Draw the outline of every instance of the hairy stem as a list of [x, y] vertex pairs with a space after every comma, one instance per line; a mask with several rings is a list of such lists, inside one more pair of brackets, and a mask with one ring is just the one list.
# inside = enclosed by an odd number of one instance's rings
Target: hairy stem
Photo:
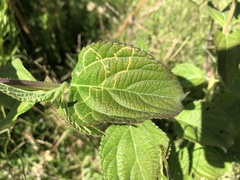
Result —
[[34, 81], [22, 80], [10, 79], [4, 78], [0, 78], [0, 83], [6, 84], [14, 87], [26, 90], [51, 90], [57, 88], [61, 86], [61, 84], [53, 83], [42, 82]]

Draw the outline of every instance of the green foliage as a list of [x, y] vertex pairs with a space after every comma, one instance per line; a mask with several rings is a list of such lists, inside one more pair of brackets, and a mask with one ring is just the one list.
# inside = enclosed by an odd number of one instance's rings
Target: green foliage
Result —
[[225, 150], [230, 147], [234, 144], [234, 136], [235, 138], [234, 125], [232, 119], [228, 117], [226, 113], [216, 104], [209, 102], [194, 101], [193, 103], [186, 105], [184, 110], [177, 116], [175, 126], [176, 124], [176, 130], [179, 135], [190, 141], [204, 145], [208, 145], [221, 147]]
[[[224, 12], [218, 10], [208, 5], [208, 10], [213, 19], [222, 26], [222, 33], [217, 29], [214, 38], [214, 43], [216, 47], [217, 57], [217, 66], [214, 62], [212, 65], [217, 67], [218, 74], [214, 71], [215, 67], [209, 72], [210, 78], [204, 78], [201, 70], [192, 65], [180, 64], [176, 65], [173, 70], [180, 78], [181, 84], [190, 92], [183, 111], [177, 116], [174, 124], [175, 130], [178, 136], [183, 137], [184, 140], [179, 140], [175, 141], [175, 153], [171, 156], [169, 161], [170, 171], [174, 173], [173, 177], [180, 179], [190, 177], [193, 179], [207, 178], [205, 179], [217, 179], [222, 177], [227, 174], [232, 173], [234, 166], [230, 163], [234, 162], [238, 164], [237, 166], [239, 169], [239, 159], [237, 154], [240, 152], [235, 150], [238, 146], [239, 123], [239, 71], [239, 29], [231, 29], [235, 23], [239, 21], [238, 11], [240, 7], [238, 1], [232, 1], [231, 8], [227, 8], [223, 10]], [[194, 96], [195, 86], [204, 87], [199, 85], [206, 83], [207, 80], [207, 87], [203, 97], [196, 99]], [[174, 164], [177, 160], [180, 161], [175, 169]], [[238, 157], [233, 159], [232, 155]]]
[[192, 166], [191, 173], [195, 175], [195, 179], [200, 179], [198, 178], [204, 177], [208, 179], [215, 179], [219, 177], [221, 177], [225, 174], [229, 172], [231, 168], [231, 164], [227, 162], [225, 162], [224, 155], [224, 153], [220, 151], [219, 153], [218, 149], [209, 147], [204, 147], [197, 144], [196, 144], [193, 149], [192, 152]]
[[[214, 0], [209, 3], [205, 1], [154, 1], [96, 1], [66, 2], [62, 0], [50, 1], [43, 1], [7, 3], [3, 2], [1, 13], [9, 23], [1, 23], [2, 27], [11, 27], [13, 46], [5, 46], [10, 30], [3, 36], [5, 52], [13, 53], [2, 61], [14, 59], [18, 47], [24, 64], [36, 78], [42, 80], [48, 75], [54, 80], [64, 81], [70, 77], [69, 71], [73, 69], [71, 82], [62, 84], [37, 82], [17, 59], [0, 70], [1, 91], [0, 98], [1, 110], [0, 123], [3, 129], [0, 133], [0, 148], [1, 168], [0, 178], [20, 177], [26, 178], [91, 179], [102, 179], [100, 172], [100, 164], [105, 179], [175, 179], [239, 179], [240, 159], [239, 82], [239, 4], [238, 0], [219, 1], [216, 6]], [[178, 76], [180, 83], [166, 67], [141, 50], [124, 44], [100, 42], [83, 47], [76, 65], [71, 56], [76, 57], [75, 50], [80, 50], [79, 36], [83, 46], [89, 42], [100, 38], [100, 32], [103, 39], [115, 39], [133, 44], [160, 59], [165, 64]], [[65, 129], [56, 113], [79, 132], [101, 137], [100, 152], [100, 160], [84, 135]], [[181, 102], [184, 97], [180, 84], [188, 96], [183, 100], [184, 110], [178, 115], [182, 107]], [[10, 126], [13, 121], [17, 125], [10, 129], [5, 129], [6, 125]], [[21, 44], [12, 49], [19, 37]], [[99, 139], [95, 136], [92, 141], [99, 144]], [[44, 107], [34, 102], [41, 100]], [[14, 22], [19, 26], [18, 30], [13, 26]], [[43, 95], [44, 99], [37, 97], [39, 93]], [[153, 118], [157, 127], [149, 120]], [[33, 102], [20, 101], [32, 99]], [[111, 24], [111, 31], [107, 31]], [[12, 18], [15, 13], [15, 22]], [[214, 24], [209, 17], [213, 18]]]
[[[28, 101], [24, 101], [21, 99], [14, 99], [12, 98], [7, 94], [0, 92], [0, 97], [1, 99], [0, 104], [8, 109], [10, 109], [6, 116], [4, 108], [2, 111], [1, 118], [1, 125], [0, 129], [1, 129], [6, 125], [7, 125], [16, 120], [18, 116], [24, 113], [30, 109], [34, 106], [35, 102]], [[0, 69], [0, 77], [3, 78], [21, 79], [26, 80], [36, 81], [34, 77], [26, 70], [19, 59], [15, 59], [9, 64], [1, 68]], [[0, 83], [0, 87], [1, 91], [4, 89], [8, 91], [7, 89], [10, 88], [12, 89], [13, 87]], [[17, 98], [20, 95], [16, 95]], [[11, 91], [9, 92], [13, 92], [15, 91]], [[24, 95], [20, 96], [23, 97], [23, 96]]]
[[239, 57], [240, 55], [240, 31], [237, 31], [230, 34], [225, 34], [219, 31], [217, 31], [215, 36], [216, 50], [217, 48], [218, 58], [218, 71], [220, 75], [221, 76], [226, 88], [227, 89], [231, 92], [240, 97], [240, 71], [239, 67], [240, 61]]
[[[115, 148], [115, 144], [108, 140], [109, 135], [115, 143], [120, 143], [120, 148], [124, 150], [115, 155], [118, 160], [114, 167], [102, 169], [107, 178], [113, 179], [112, 175], [106, 172], [116, 169], [120, 178], [127, 179], [131, 179], [148, 178], [153, 179], [159, 175], [163, 165], [166, 161], [166, 153], [169, 139], [164, 133], [151, 124], [133, 126], [128, 123], [138, 123], [153, 118], [171, 118], [176, 115], [182, 110], [181, 100], [185, 97], [177, 79], [168, 69], [142, 50], [123, 44], [116, 43], [100, 42], [88, 46], [81, 51], [77, 65], [73, 71], [72, 76], [72, 81], [70, 84], [69, 99], [63, 101], [63, 96], [67, 83], [63, 83], [59, 87], [48, 90], [42, 90], [41, 84], [32, 84], [37, 90], [25, 90], [24, 86], [31, 88], [29, 84], [25, 84], [21, 80], [16, 84], [7, 85], [0, 82], [0, 91], [12, 98], [25, 102], [30, 102], [34, 103], [43, 101], [51, 103], [56, 106], [59, 112], [66, 120], [81, 132], [96, 135], [102, 135], [103, 133], [91, 125], [108, 122], [109, 123], [126, 123], [126, 125], [109, 127], [114, 130], [108, 130], [105, 138], [100, 145], [111, 149]], [[102, 153], [103, 162], [110, 165], [113, 154]], [[124, 153], [129, 146], [129, 136], [131, 136], [132, 142], [132, 149], [128, 154]], [[153, 153], [146, 157], [145, 153], [149, 151]], [[120, 136], [123, 143], [117, 142]], [[128, 158], [128, 163], [124, 165], [126, 158]], [[121, 170], [117, 169], [120, 165], [123, 169]], [[134, 157], [129, 160], [128, 156]], [[42, 84], [43, 88], [47, 83]], [[118, 135], [113, 133], [118, 131]], [[150, 136], [145, 136], [146, 132]], [[136, 149], [141, 150], [136, 153]], [[55, 100], [59, 100], [56, 104]]]
[[71, 119], [83, 124], [98, 124], [103, 122], [128, 123], [139, 122], [151, 118], [170, 118], [178, 114], [182, 108], [181, 101], [184, 97], [184, 95], [178, 81], [168, 69], [155, 60], [145, 52], [133, 47], [122, 44], [114, 43], [104, 43], [96, 43], [86, 47], [81, 52], [79, 56], [79, 60], [72, 74], [72, 80], [70, 85], [69, 100], [73, 104], [70, 108]]
[[9, 85], [3, 84], [5, 83], [0, 83], [0, 91], [11, 97], [20, 101], [30, 102], [34, 102], [49, 101], [53, 101], [57, 96], [59, 92], [60, 94], [62, 90], [63, 91], [67, 84], [63, 83], [60, 87], [47, 91], [40, 91], [42, 90], [34, 91], [29, 91], [18, 88], [13, 87]]
[[[102, 169], [105, 179], [154, 179], [159, 176], [159, 170], [163, 168], [163, 162], [160, 162], [161, 158], [166, 159], [169, 140], [165, 133], [158, 129], [151, 121], [147, 121], [141, 124], [125, 126], [127, 125], [113, 125], [109, 127], [106, 131], [107, 136], [103, 137], [101, 141], [100, 152]], [[163, 148], [158, 148], [161, 146]]]
[[182, 87], [192, 87], [197, 86], [205, 82], [206, 79], [205, 76], [204, 72], [199, 68], [193, 65], [194, 64], [183, 63], [175, 66], [172, 70], [173, 73], [177, 75], [181, 79], [181, 83]]
[[[240, 12], [239, 7], [240, 9], [240, 3], [237, 1], [235, 1], [236, 6], [235, 11], [234, 11], [230, 22], [228, 22], [229, 14], [230, 13], [232, 13], [230, 9], [230, 6], [228, 5], [221, 11], [220, 11], [216, 8], [213, 6], [215, 5], [210, 2], [209, 1], [207, 8], [209, 13], [216, 23], [217, 23], [223, 28], [230, 25], [233, 25], [239, 22], [240, 20]], [[233, 0], [232, 2], [234, 2]]]

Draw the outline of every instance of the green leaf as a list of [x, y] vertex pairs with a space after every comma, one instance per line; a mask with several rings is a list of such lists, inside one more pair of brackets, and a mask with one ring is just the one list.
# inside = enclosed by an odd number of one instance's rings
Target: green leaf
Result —
[[227, 19], [227, 16], [225, 14], [213, 7], [212, 3], [208, 3], [207, 9], [212, 18], [219, 24], [222, 26], [220, 27], [224, 27], [226, 23]]
[[240, 113], [240, 98], [229, 93], [225, 93], [220, 95], [214, 99], [214, 103], [225, 112], [228, 117], [228, 119], [232, 119], [230, 121], [234, 123], [234, 128], [237, 135], [240, 131]]
[[229, 173], [232, 167], [230, 163], [226, 162], [224, 158], [225, 154], [221, 151], [220, 151], [216, 148], [208, 147], [204, 147], [197, 144], [195, 144], [192, 155], [192, 168], [191, 173], [193, 173], [196, 179], [206, 178], [207, 179], [218, 179], [227, 173]]
[[79, 132], [82, 132], [80, 133], [96, 136], [101, 136], [105, 135], [105, 133], [98, 129], [93, 126], [84, 126], [75, 122], [76, 121], [67, 120], [69, 121], [65, 121], [68, 123]]
[[[208, 11], [210, 15], [214, 20], [215, 21], [219, 24], [220, 24], [222, 28], [224, 28], [228, 22], [227, 22], [230, 10], [230, 7], [232, 2], [225, 8], [224, 9], [222, 12], [215, 8], [211, 2], [209, 2], [207, 8]], [[240, 20], [240, 3], [238, 2], [236, 2], [236, 8], [234, 12], [233, 16], [231, 20], [230, 25], [233, 25], [239, 22]]]
[[10, 63], [0, 68], [0, 77], [3, 78], [17, 79], [26, 80], [36, 81], [36, 80], [27, 69], [26, 70], [21, 61], [22, 60], [16, 59], [15, 59]]
[[217, 51], [218, 59], [218, 72], [220, 75], [227, 89], [232, 93], [233, 93], [239, 97], [240, 97], [240, 71], [239, 67], [240, 61], [240, 32], [234, 32], [228, 35], [226, 35], [219, 31], [217, 31], [215, 37], [215, 42]]
[[7, 125], [11, 125], [9, 124], [11, 123], [15, 120], [16, 120], [18, 116], [24, 113], [30, 109], [35, 105], [35, 102], [23, 102], [15, 101], [14, 104], [13, 103], [10, 111], [4, 119], [0, 120], [0, 129], [6, 128]]
[[148, 51], [148, 47], [145, 40], [140, 36], [137, 36], [136, 39], [135, 46], [141, 48], [139, 49], [143, 50], [147, 52]]
[[188, 148], [186, 147], [182, 149], [180, 149], [175, 153], [171, 153], [169, 160], [169, 167], [172, 179], [184, 179], [184, 176], [186, 180], [188, 176], [189, 178], [189, 171], [190, 167], [189, 156]]
[[[0, 100], [1, 98], [0, 104], [9, 109], [10, 109], [9, 113], [6, 116], [6, 117], [0, 120], [0, 129], [4, 128], [15, 120], [16, 120], [18, 116], [24, 113], [30, 109], [34, 106], [35, 102], [21, 102], [5, 94], [1, 93], [0, 94]], [[21, 79], [26, 80], [30, 80], [35, 81], [35, 79], [24, 67], [19, 59], [15, 59], [17, 60], [14, 60], [10, 63], [5, 66], [0, 68], [0, 77], [5, 78]]]
[[182, 64], [177, 64], [172, 70], [173, 73], [180, 77], [180, 81], [182, 86], [184, 87], [188, 87], [197, 86], [205, 82], [206, 79], [205, 76], [204, 72], [200, 69], [194, 65], [192, 64], [184, 63]]
[[155, 60], [147, 53], [137, 48], [123, 44], [107, 42], [99, 42], [90, 45], [83, 49], [79, 56], [79, 60], [72, 74], [72, 81], [70, 85], [69, 100], [69, 112], [71, 115], [71, 119], [83, 124], [98, 124], [104, 122], [124, 123], [135, 122], [140, 122], [152, 118], [171, 118], [178, 114], [182, 109], [181, 101], [185, 96], [177, 79], [168, 69], [159, 62]]
[[50, 101], [54, 100], [58, 95], [61, 91], [62, 93], [64, 89], [67, 85], [66, 83], [63, 83], [60, 87], [47, 91], [42, 90], [32, 91], [25, 90], [13, 87], [13, 86], [8, 85], [1, 83], [0, 84], [0, 91], [9, 96], [20, 101], [31, 102], [35, 102]]
[[166, 154], [168, 146], [169, 140], [165, 133], [159, 129], [150, 121], [143, 122], [145, 123], [134, 125], [111, 125], [106, 131], [106, 136], [102, 137], [100, 149], [101, 164], [103, 173], [105, 179], [135, 179], [137, 180], [142, 179], [155, 180], [158, 176], [163, 165], [162, 166], [160, 158], [166, 159]]
[[228, 159], [229, 161], [229, 158], [231, 162], [232, 161], [240, 163], [240, 132], [236, 135], [235, 140], [235, 142], [233, 146], [229, 148], [227, 153]]
[[234, 139], [235, 133], [233, 124], [232, 119], [228, 118], [224, 111], [213, 103], [197, 101], [188, 104], [185, 108], [176, 118], [177, 121], [175, 123], [176, 130], [179, 135], [191, 141], [199, 143], [203, 145], [218, 146], [225, 150], [230, 147], [234, 144]]
[[64, 97], [64, 95], [62, 92], [62, 96], [58, 101], [54, 102], [53, 103], [54, 107], [57, 111], [59, 116], [67, 123], [72, 127], [79, 132], [83, 133], [84, 134], [92, 135], [96, 136], [100, 136], [104, 135], [104, 132], [103, 132], [97, 128], [93, 126], [85, 126], [74, 121], [69, 118], [69, 115], [67, 103]]

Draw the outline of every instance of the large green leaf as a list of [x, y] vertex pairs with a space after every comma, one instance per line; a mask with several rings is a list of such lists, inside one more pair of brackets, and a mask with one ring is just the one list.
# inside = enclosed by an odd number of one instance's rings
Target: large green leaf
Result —
[[134, 125], [111, 125], [106, 131], [106, 136], [102, 136], [100, 151], [101, 163], [103, 174], [105, 179], [112, 179], [110, 180], [121, 179], [123, 180], [128, 179], [137, 180], [141, 179], [154, 180], [156, 179], [163, 168], [163, 162], [161, 162], [161, 158], [166, 160], [166, 157], [169, 140], [165, 133], [159, 129], [150, 121], [143, 122], [145, 123]]
[[182, 106], [181, 102], [184, 97], [182, 89], [176, 77], [164, 66], [159, 62], [155, 60], [147, 53], [137, 48], [123, 44], [106, 42], [99, 42], [88, 46], [81, 51], [78, 62], [72, 74], [72, 81], [70, 85], [69, 100], [69, 111], [71, 115], [71, 119], [83, 124], [97, 124], [103, 122], [120, 122], [124, 123], [133, 122], [140, 122], [152, 118], [170, 118], [176, 115], [182, 110]]
[[179, 135], [191, 141], [199, 143], [203, 145], [217, 146], [223, 148], [224, 150], [230, 147], [234, 144], [235, 130], [234, 132], [233, 120], [227, 116], [223, 109], [222, 109], [213, 103], [197, 101], [188, 104], [182, 112], [177, 116], [175, 124], [176, 130]]
[[172, 70], [173, 73], [180, 77], [180, 81], [182, 86], [184, 87], [188, 87], [197, 86], [201, 84], [206, 80], [204, 72], [200, 69], [194, 65], [192, 64], [186, 63], [182, 63], [184, 64], [177, 64]]
[[240, 71], [239, 67], [240, 61], [240, 32], [234, 32], [228, 35], [226, 35], [219, 31], [217, 31], [215, 37], [215, 41], [218, 57], [218, 71], [227, 89], [231, 92], [240, 97]]

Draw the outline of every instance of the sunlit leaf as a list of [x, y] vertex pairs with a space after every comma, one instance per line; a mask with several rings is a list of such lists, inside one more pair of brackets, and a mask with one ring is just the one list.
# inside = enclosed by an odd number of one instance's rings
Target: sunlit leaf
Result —
[[168, 69], [145, 52], [137, 48], [123, 44], [106, 42], [99, 42], [88, 46], [82, 50], [79, 56], [79, 60], [72, 74], [72, 81], [70, 85], [69, 100], [69, 107], [71, 119], [86, 124], [98, 124], [102, 122], [120, 122], [124, 123], [133, 122], [139, 122], [153, 118], [170, 118], [176, 115], [182, 110], [182, 106], [181, 102], [184, 97], [184, 95], [177, 79]]
[[209, 179], [217, 179], [230, 172], [231, 168], [232, 167], [230, 163], [226, 162], [225, 161], [224, 156], [224, 152], [221, 151], [215, 148], [208, 147], [204, 147], [197, 144], [195, 144], [195, 146], [192, 152], [192, 168], [191, 173], [193, 173], [195, 178], [198, 179], [204, 178]]
[[46, 101], [46, 100], [50, 101], [58, 96], [64, 89], [67, 85], [67, 83], [64, 83], [62, 84], [57, 88], [52, 89], [47, 91], [43, 90], [30, 91], [14, 87], [6, 84], [0, 83], [0, 91], [5, 94], [11, 97], [20, 101], [31, 102], [39, 102]]
[[181, 64], [177, 64], [172, 70], [172, 72], [178, 76], [179, 76], [181, 84], [184, 87], [188, 87], [197, 86], [201, 84], [206, 80], [204, 72], [200, 69], [194, 65], [192, 64], [185, 63]]
[[23, 102], [15, 101], [15, 102], [12, 106], [10, 111], [4, 119], [0, 120], [0, 129], [4, 128], [5, 126], [10, 124], [12, 122], [17, 119], [18, 116], [24, 113], [33, 107], [35, 103], [33, 102]]
[[212, 103], [197, 101], [187, 105], [183, 111], [177, 116], [175, 124], [176, 130], [179, 135], [193, 142], [199, 143], [203, 145], [217, 146], [222, 148], [225, 150], [233, 145], [235, 133], [232, 119], [228, 117], [222, 109], [213, 103]]
[[220, 27], [224, 27], [226, 23], [227, 17], [226, 18], [225, 14], [213, 7], [212, 3], [209, 3], [207, 7], [207, 9], [212, 18], [219, 24], [222, 26]]
[[137, 179], [135, 180], [142, 179], [155, 180], [158, 176], [163, 165], [160, 161], [161, 157], [166, 159], [166, 154], [168, 146], [169, 140], [165, 133], [159, 129], [150, 121], [143, 122], [145, 123], [134, 125], [111, 125], [106, 131], [106, 136], [103, 136], [101, 142], [101, 147], [100, 151], [102, 171], [105, 179]]
[[190, 163], [189, 156], [189, 152], [187, 147], [180, 149], [175, 153], [171, 153], [169, 160], [169, 166], [172, 180], [173, 179], [184, 179], [184, 177], [188, 177], [189, 175]]
[[[221, 25], [222, 29], [223, 28], [227, 25], [228, 22], [227, 22], [230, 10], [230, 7], [232, 2], [221, 11], [215, 8], [211, 2], [209, 2], [207, 8], [208, 11], [211, 16], [214, 20], [216, 22]], [[236, 7], [232, 18], [230, 24], [233, 25], [239, 22], [240, 20], [240, 4], [237, 0], [236, 5]]]
[[[0, 129], [4, 128], [5, 126], [10, 124], [12, 122], [17, 119], [18, 116], [32, 108], [34, 106], [35, 102], [21, 102], [16, 99], [14, 99], [11, 97], [5, 94], [1, 93], [0, 95], [1, 101], [0, 99], [0, 104], [9, 109], [10, 109], [9, 113], [7, 114], [5, 118], [0, 120]], [[35, 79], [24, 67], [19, 59], [17, 59], [13, 61], [0, 69], [0, 77], [5, 78], [19, 79], [26, 80], [30, 80], [35, 81]]]
[[27, 80], [36, 81], [36, 80], [31, 74], [23, 65], [20, 59], [15, 59], [10, 63], [0, 68], [0, 78], [4, 78], [15, 79]]

